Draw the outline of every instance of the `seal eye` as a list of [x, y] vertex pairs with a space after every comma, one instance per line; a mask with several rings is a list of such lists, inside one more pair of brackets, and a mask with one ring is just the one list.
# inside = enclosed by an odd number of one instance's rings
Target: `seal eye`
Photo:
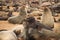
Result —
[[39, 17], [36, 19], [41, 20], [41, 18]]
[[38, 16], [42, 16], [42, 14], [38, 14]]

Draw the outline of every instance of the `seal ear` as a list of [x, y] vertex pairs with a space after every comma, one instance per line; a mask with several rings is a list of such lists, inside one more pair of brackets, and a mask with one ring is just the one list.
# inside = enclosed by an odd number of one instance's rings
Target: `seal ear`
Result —
[[21, 31], [22, 30], [15, 30], [13, 31], [17, 36], [20, 35]]

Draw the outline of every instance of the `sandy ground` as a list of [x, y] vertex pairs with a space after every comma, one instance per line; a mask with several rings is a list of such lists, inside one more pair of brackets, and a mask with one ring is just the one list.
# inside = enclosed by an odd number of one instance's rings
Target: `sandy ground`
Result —
[[8, 30], [13, 28], [17, 25], [16, 24], [12, 24], [7, 21], [0, 21], [0, 30], [3, 29], [8, 29]]
[[[0, 29], [9, 29], [13, 28], [18, 25], [20, 24], [12, 24], [7, 21], [1, 20], [0, 21]], [[58, 23], [54, 23], [54, 26], [58, 26], [59, 25], [60, 27], [60, 22]]]
[[[17, 24], [12, 24], [7, 21], [1, 20], [0, 21], [0, 30], [3, 29], [8, 29], [9, 30], [15, 27], [16, 25]], [[19, 13], [20, 12], [13, 12], [13, 15], [17, 16]]]

